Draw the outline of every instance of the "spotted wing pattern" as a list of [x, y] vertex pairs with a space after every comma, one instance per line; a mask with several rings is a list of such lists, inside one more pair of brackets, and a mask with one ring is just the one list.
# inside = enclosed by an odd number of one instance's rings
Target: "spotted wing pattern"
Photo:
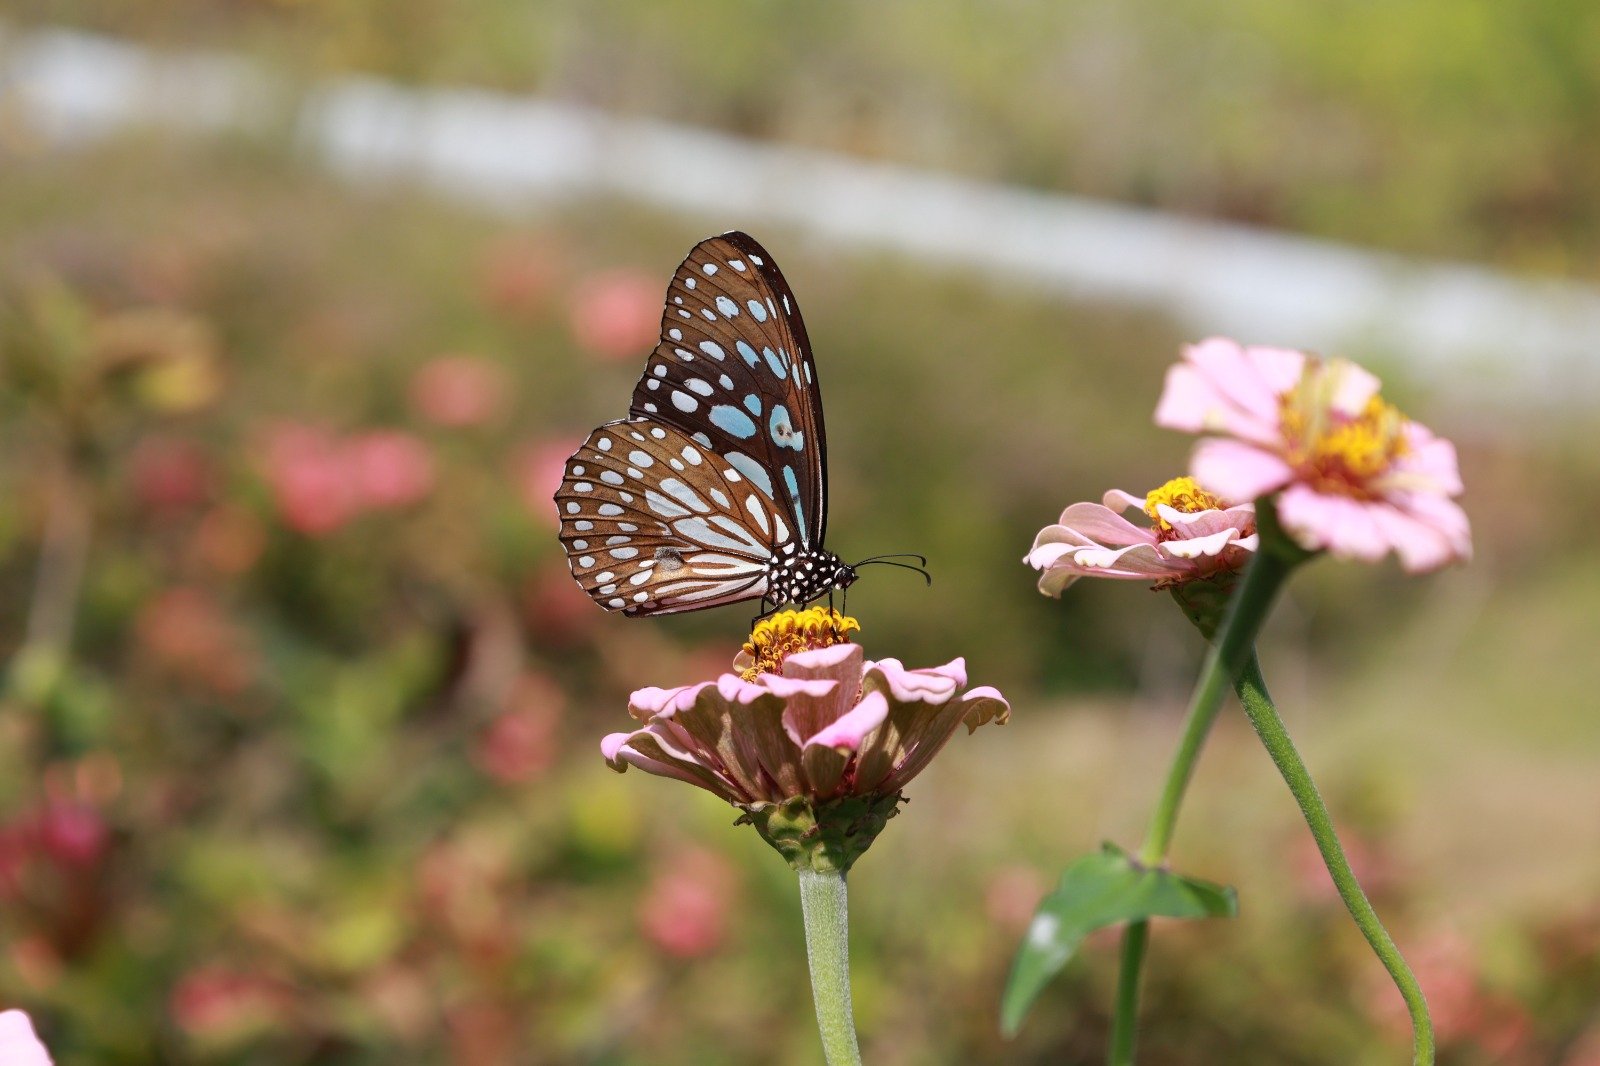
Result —
[[631, 415], [680, 427], [694, 439], [724, 458], [790, 516], [804, 547], [821, 547], [826, 527], [826, 442], [816, 370], [796, 298], [769, 254], [752, 238], [738, 231], [698, 243], [674, 274], [667, 296], [660, 339], [634, 392]]
[[628, 419], [598, 427], [569, 460], [557, 501], [562, 521], [562, 538], [575, 579], [603, 607], [632, 615], [673, 613], [716, 606], [766, 595], [773, 556], [792, 549], [795, 532], [742, 474], [678, 428], [647, 419]]
[[826, 590], [827, 562], [838, 562], [820, 547], [826, 524], [825, 438], [816, 373], [796, 299], [768, 254], [750, 236], [734, 232], [700, 242], [677, 269], [668, 291], [660, 339], [634, 392], [629, 418], [597, 428], [568, 462], [556, 500], [570, 566], [581, 587], [604, 608], [632, 615], [679, 613], [751, 599], [785, 600]]

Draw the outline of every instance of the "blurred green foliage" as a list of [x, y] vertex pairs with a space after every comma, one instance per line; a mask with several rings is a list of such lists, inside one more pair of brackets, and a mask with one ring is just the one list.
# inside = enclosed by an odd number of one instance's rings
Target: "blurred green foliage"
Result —
[[1600, 8], [1586, 0], [1397, 0], [1289, 5], [1262, 0], [1218, 6], [1193, 0], [979, 2], [975, 0], [781, 3], [715, 0], [665, 6], [645, 0], [485, 0], [169, 0], [159, 5], [111, 5], [84, 0], [15, 0], [18, 17], [62, 21], [170, 43], [245, 44], [306, 73], [356, 69], [402, 78], [540, 92], [599, 105], [1001, 180], [1288, 228], [1420, 253], [1494, 260], [1532, 271], [1594, 277], [1600, 257], [1600, 143], [1593, 135], [1593, 116], [1600, 107]]

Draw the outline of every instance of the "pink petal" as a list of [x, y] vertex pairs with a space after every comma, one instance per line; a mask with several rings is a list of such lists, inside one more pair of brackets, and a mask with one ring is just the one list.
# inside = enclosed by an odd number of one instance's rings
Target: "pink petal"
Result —
[[1278, 456], [1255, 446], [1227, 439], [1215, 438], [1201, 441], [1196, 448], [1190, 465], [1192, 474], [1201, 486], [1230, 502], [1238, 504], [1252, 501], [1287, 484], [1293, 476], [1292, 468]]
[[1281, 495], [1278, 502], [1279, 517], [1285, 529], [1296, 541], [1309, 550], [1325, 549], [1340, 557], [1374, 561], [1385, 555], [1390, 545], [1365, 503], [1342, 496], [1319, 494], [1305, 485], [1293, 485]]
[[1156, 425], [1185, 431], [1222, 433], [1268, 445], [1280, 435], [1276, 404], [1265, 404], [1262, 393], [1265, 387], [1234, 342], [1216, 339], [1185, 349], [1185, 360], [1169, 368], [1154, 417]]
[[1408, 453], [1396, 461], [1392, 472], [1383, 479], [1383, 485], [1409, 490], [1437, 492], [1453, 496], [1463, 492], [1455, 446], [1448, 440], [1433, 436], [1426, 428], [1411, 422], [1407, 428]]
[[908, 670], [895, 658], [866, 663], [864, 674], [868, 679], [874, 678], [886, 689], [890, 698], [897, 702], [943, 703], [965, 684], [966, 676], [964, 658], [958, 658], [941, 667]]
[[1139, 543], [1154, 543], [1156, 537], [1149, 529], [1132, 524], [1108, 507], [1093, 503], [1081, 502], [1069, 506], [1062, 514], [1060, 524], [1094, 543], [1117, 546]]
[[1181, 540], [1209, 536], [1226, 528], [1240, 533], [1255, 526], [1254, 504], [1245, 504], [1225, 509], [1211, 509], [1189, 513], [1178, 511], [1164, 504], [1158, 504], [1157, 512], [1172, 528]]
[[1137, 496], [1119, 489], [1113, 489], [1106, 492], [1102, 499], [1103, 505], [1109, 509], [1119, 512], [1133, 510], [1143, 513], [1146, 500], [1146, 496]]
[[1175, 539], [1160, 544], [1160, 549], [1179, 559], [1190, 560], [1202, 557], [1211, 557], [1219, 555], [1230, 545], [1238, 542], [1238, 530], [1227, 528], [1209, 536], [1186, 539]]
[[1381, 387], [1381, 380], [1359, 365], [1345, 359], [1333, 359], [1326, 364], [1327, 370], [1333, 377], [1334, 393], [1330, 400], [1331, 408], [1351, 418], [1359, 416], [1372, 398], [1378, 394]]
[[1156, 544], [1141, 544], [1119, 549], [1078, 549], [1073, 559], [1085, 576], [1130, 579], [1150, 579], [1188, 572], [1189, 568], [1178, 566], [1162, 554], [1161, 546]]
[[1266, 346], [1249, 346], [1244, 351], [1255, 374], [1261, 379], [1269, 393], [1279, 398], [1296, 386], [1305, 374], [1306, 355], [1298, 350], [1277, 348]]
[[1024, 557], [1024, 563], [1036, 569], [1045, 570], [1049, 569], [1064, 557], [1070, 556], [1079, 550], [1079, 546], [1064, 544], [1048, 544], [1037, 546]]
[[12, 1009], [0, 1013], [0, 1064], [7, 1066], [52, 1066], [52, 1060], [47, 1050], [38, 1038], [28, 1015], [24, 1011]]
[[1227, 338], [1214, 337], [1187, 347], [1183, 356], [1204, 375], [1219, 394], [1225, 397], [1255, 424], [1269, 429], [1275, 437], [1279, 419], [1279, 395], [1285, 388], [1275, 387], [1274, 381], [1283, 375], [1274, 373], [1270, 378], [1267, 372], [1287, 359], [1286, 365], [1293, 368], [1291, 383], [1298, 378], [1303, 359], [1300, 354], [1265, 348], [1246, 348]]
[[880, 726], [887, 716], [889, 707], [887, 700], [881, 692], [869, 692], [862, 698], [861, 702], [828, 727], [811, 738], [806, 746], [823, 746], [841, 750], [854, 751], [858, 749], [869, 734]]

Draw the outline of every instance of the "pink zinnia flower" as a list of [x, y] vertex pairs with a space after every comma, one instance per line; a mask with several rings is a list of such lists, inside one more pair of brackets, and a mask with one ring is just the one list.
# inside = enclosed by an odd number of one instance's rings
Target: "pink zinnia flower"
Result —
[[436, 478], [433, 456], [426, 443], [412, 434], [399, 430], [371, 430], [353, 437], [344, 446], [344, 458], [361, 504], [371, 509], [400, 509], [416, 504], [432, 492]]
[[7, 1066], [52, 1066], [52, 1060], [47, 1050], [36, 1034], [29, 1017], [24, 1011], [12, 1009], [0, 1013], [0, 1062]]
[[413, 375], [409, 388], [409, 398], [414, 409], [425, 419], [440, 426], [469, 427], [491, 422], [504, 412], [510, 384], [503, 368], [487, 360], [467, 355], [450, 355], [431, 360]]
[[1408, 571], [1422, 572], [1471, 556], [1469, 521], [1453, 498], [1462, 492], [1454, 447], [1380, 399], [1378, 378], [1345, 359], [1324, 360], [1293, 350], [1242, 346], [1228, 339], [1214, 338], [1185, 348], [1183, 361], [1171, 368], [1154, 418], [1159, 426], [1218, 435], [1200, 442], [1191, 469], [1198, 483], [1226, 500], [1242, 502], [1277, 493], [1277, 514], [1287, 532], [1306, 550], [1328, 550], [1339, 556], [1374, 561], [1394, 550]]
[[[1227, 507], [1186, 477], [1174, 479], [1141, 498], [1117, 489], [1106, 493], [1101, 504], [1082, 502], [1072, 504], [1062, 513], [1059, 523], [1042, 529], [1024, 561], [1042, 572], [1038, 589], [1054, 597], [1082, 576], [1146, 581], [1159, 588], [1240, 570], [1258, 545], [1253, 503]], [[1139, 510], [1152, 520], [1149, 526], [1136, 525], [1117, 512]]]
[[681, 959], [697, 958], [713, 953], [725, 941], [738, 890], [737, 871], [718, 854], [701, 848], [690, 848], [676, 851], [668, 862], [664, 862], [646, 887], [638, 908], [638, 919], [645, 936], [665, 953]]
[[272, 487], [279, 513], [287, 525], [299, 532], [311, 536], [327, 535], [342, 527], [359, 513], [360, 501], [349, 476], [348, 463], [336, 437], [322, 429], [308, 425], [288, 424], [273, 427], [268, 431], [265, 448], [265, 473]]
[[901, 790], [930, 762], [962, 722], [972, 731], [989, 721], [1006, 722], [1010, 707], [996, 689], [984, 687], [966, 691], [966, 666], [960, 657], [939, 668], [909, 670], [896, 660], [866, 661], [861, 646], [846, 641], [855, 621], [823, 608], [785, 612], [758, 623], [735, 667], [715, 680], [672, 689], [644, 688], [632, 694], [628, 712], [645, 724], [631, 732], [611, 734], [601, 742], [604, 758], [619, 772], [630, 766], [697, 785], [743, 809], [769, 842], [795, 866], [815, 868], [817, 848], [829, 851], [823, 860], [842, 871], [862, 852], [898, 805]]
[[512, 474], [524, 505], [532, 514], [554, 526], [560, 522], [551, 500], [562, 483], [567, 459], [575, 452], [581, 443], [581, 439], [575, 436], [533, 441], [521, 447], [512, 458]]
[[599, 359], [614, 361], [634, 358], [654, 344], [660, 335], [662, 310], [662, 291], [658, 281], [651, 275], [623, 270], [593, 276], [581, 283], [571, 298], [570, 321], [573, 335], [582, 347]]

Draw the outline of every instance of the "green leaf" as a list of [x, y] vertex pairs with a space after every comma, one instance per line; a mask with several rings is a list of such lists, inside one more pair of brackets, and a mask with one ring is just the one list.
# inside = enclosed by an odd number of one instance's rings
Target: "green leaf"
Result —
[[1006, 1037], [1015, 1035], [1037, 995], [1069, 960], [1089, 933], [1108, 926], [1160, 916], [1176, 918], [1233, 917], [1237, 915], [1237, 898], [1233, 888], [1181, 876], [1166, 870], [1144, 867], [1115, 845], [1106, 842], [1099, 853], [1082, 858], [1065, 870], [1058, 888], [1041, 902], [1013, 964], [1002, 999], [1001, 1030]]

